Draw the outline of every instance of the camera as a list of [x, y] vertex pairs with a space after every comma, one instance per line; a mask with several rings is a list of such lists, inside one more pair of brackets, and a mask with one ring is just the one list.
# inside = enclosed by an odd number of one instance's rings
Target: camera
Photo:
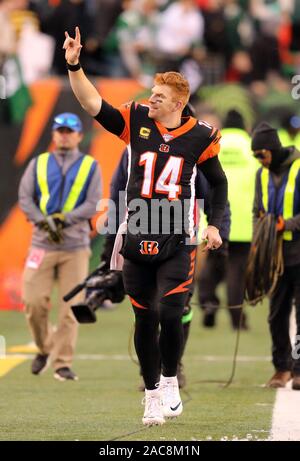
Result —
[[64, 301], [68, 301], [84, 288], [86, 289], [86, 293], [84, 302], [72, 305], [71, 308], [76, 319], [80, 323], [93, 323], [97, 321], [96, 312], [97, 309], [103, 307], [103, 303], [107, 300], [113, 303], [117, 303], [122, 302], [125, 296], [122, 275], [121, 271], [113, 271], [108, 269], [104, 270], [102, 264], [80, 284], [71, 290], [68, 294], [63, 297]]

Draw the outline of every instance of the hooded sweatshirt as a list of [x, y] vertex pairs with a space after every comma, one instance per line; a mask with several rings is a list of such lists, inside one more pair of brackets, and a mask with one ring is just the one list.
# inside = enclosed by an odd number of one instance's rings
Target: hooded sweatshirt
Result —
[[[279, 189], [284, 177], [287, 173], [291, 165], [295, 160], [300, 158], [300, 153], [293, 146], [280, 150], [285, 153], [285, 159], [275, 171], [270, 170], [270, 174], [274, 183], [276, 189]], [[289, 241], [283, 241], [283, 254], [285, 266], [289, 266], [300, 265], [300, 238], [299, 240]], [[260, 210], [259, 205], [259, 198], [261, 195], [261, 183], [258, 170], [256, 176], [255, 193], [253, 209], [253, 222], [255, 226], [258, 219]], [[285, 231], [300, 231], [300, 213], [285, 221]]]

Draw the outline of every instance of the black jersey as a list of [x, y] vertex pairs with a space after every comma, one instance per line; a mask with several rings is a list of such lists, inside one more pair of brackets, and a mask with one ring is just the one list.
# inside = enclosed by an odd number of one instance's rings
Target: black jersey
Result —
[[220, 147], [220, 132], [205, 122], [199, 121], [192, 117], [186, 117], [183, 124], [176, 129], [169, 130], [158, 122], [148, 117], [148, 107], [133, 102], [122, 107], [120, 111], [124, 119], [125, 125], [124, 129], [120, 136], [128, 145], [129, 159], [129, 177], [127, 185], [127, 202], [130, 210], [130, 201], [139, 197], [146, 200], [166, 198], [171, 201], [176, 200], [189, 200], [191, 209], [189, 215], [191, 220], [190, 225], [194, 225], [193, 219], [194, 211], [195, 189], [196, 165], [218, 154]]
[[107, 129], [120, 137], [127, 145], [129, 154], [127, 192], [127, 204], [129, 216], [134, 211], [131, 205], [133, 200], [139, 198], [144, 199], [150, 206], [153, 199], [185, 202], [184, 209], [185, 219], [190, 222], [183, 224], [189, 229], [191, 234], [195, 226], [194, 218], [195, 204], [195, 188], [196, 166], [217, 155], [220, 149], [219, 141], [221, 137], [219, 131], [203, 121], [199, 121], [192, 117], [183, 117], [181, 126], [175, 129], [169, 130], [158, 122], [148, 117], [148, 106], [133, 102], [122, 105], [119, 109], [115, 109], [103, 101], [103, 107], [96, 119]]

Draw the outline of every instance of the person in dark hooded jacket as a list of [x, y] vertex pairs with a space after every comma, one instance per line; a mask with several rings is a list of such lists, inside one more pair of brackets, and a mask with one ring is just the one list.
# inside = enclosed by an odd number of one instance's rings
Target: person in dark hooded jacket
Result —
[[275, 289], [270, 299], [270, 308], [269, 321], [272, 343], [272, 359], [275, 369], [275, 373], [266, 385], [270, 387], [284, 387], [292, 377], [292, 388], [300, 391], [300, 356], [297, 352], [297, 347], [292, 352], [292, 347], [289, 332], [289, 321], [293, 300], [296, 308], [297, 338], [299, 338], [300, 330], [300, 153], [293, 147], [284, 148], [281, 144], [277, 131], [266, 122], [262, 122], [255, 129], [252, 136], [252, 150], [262, 166], [258, 171], [256, 177], [255, 194], [253, 210], [254, 224], [263, 213], [273, 214], [277, 218], [276, 230], [283, 235], [283, 247], [284, 271], [278, 281]]

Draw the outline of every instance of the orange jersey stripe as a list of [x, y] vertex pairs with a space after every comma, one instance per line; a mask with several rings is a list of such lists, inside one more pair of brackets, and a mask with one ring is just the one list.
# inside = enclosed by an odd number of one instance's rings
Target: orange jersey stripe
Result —
[[165, 134], [170, 134], [173, 136], [172, 137], [169, 142], [170, 142], [174, 139], [186, 133], [190, 130], [196, 125], [197, 121], [194, 117], [189, 117], [187, 121], [182, 125], [175, 129], [170, 131], [158, 121], [154, 121], [158, 129], [162, 136]]
[[130, 143], [130, 113], [132, 102], [123, 105], [118, 108], [125, 122], [125, 126], [123, 131], [120, 137], [127, 145]]
[[200, 164], [209, 159], [217, 155], [220, 151], [220, 143], [221, 135], [219, 131], [219, 129], [215, 136], [214, 134], [215, 132], [214, 130], [211, 136], [214, 135], [214, 138], [207, 148], [202, 152], [197, 163]]

